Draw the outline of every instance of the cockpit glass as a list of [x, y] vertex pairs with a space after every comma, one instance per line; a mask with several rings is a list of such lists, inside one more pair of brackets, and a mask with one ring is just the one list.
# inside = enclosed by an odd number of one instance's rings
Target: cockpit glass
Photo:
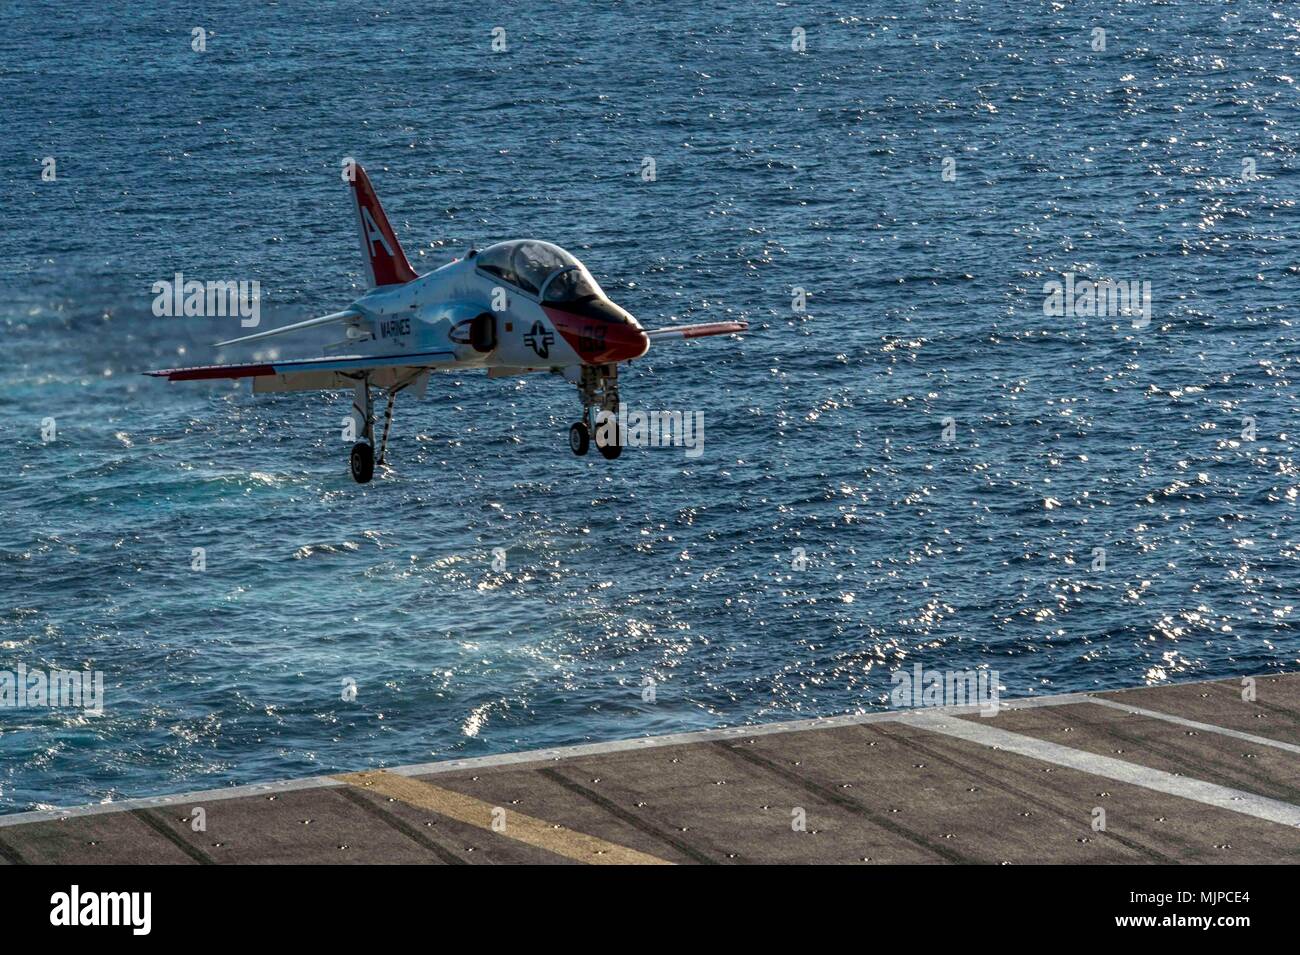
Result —
[[552, 273], [573, 263], [557, 247], [537, 242], [521, 242], [517, 247], [512, 257], [512, 263], [521, 288], [538, 294]]
[[479, 269], [533, 294], [539, 294], [551, 277], [559, 273], [561, 278], [569, 273], [565, 270], [576, 270], [574, 277], [568, 281], [574, 288], [573, 294], [579, 297], [601, 293], [579, 261], [561, 248], [552, 244], [535, 240], [519, 240], [492, 245], [477, 255], [476, 264]]
[[519, 284], [511, 262], [512, 255], [514, 251], [514, 243], [499, 243], [484, 250], [476, 256], [475, 263], [479, 269], [496, 276], [513, 285]]
[[594, 298], [603, 297], [603, 292], [582, 266], [573, 266], [554, 276], [545, 289], [544, 301], [561, 303], [568, 302], [577, 302]]

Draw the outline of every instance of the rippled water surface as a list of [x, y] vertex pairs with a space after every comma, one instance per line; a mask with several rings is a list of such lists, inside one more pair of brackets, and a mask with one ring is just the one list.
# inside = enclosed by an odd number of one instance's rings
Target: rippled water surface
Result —
[[[894, 668], [996, 669], [1006, 697], [1272, 671], [1297, 663], [1296, 431], [1297, 146], [1300, 9], [1287, 3], [571, 4], [260, 3], [43, 5], [20, 0], [0, 9], [0, 421], [9, 454], [0, 475], [0, 668], [93, 668], [106, 674], [106, 714], [0, 709], [0, 808], [11, 810], [885, 706]], [[319, 353], [320, 337], [216, 350], [232, 322], [154, 318], [151, 283], [173, 275], [260, 280], [267, 326], [341, 308], [362, 291], [354, 218], [337, 170], [344, 155], [365, 162], [418, 270], [500, 239], [532, 234], [572, 249], [643, 324], [745, 318], [746, 335], [658, 346], [625, 375], [623, 397], [636, 408], [703, 410], [705, 453], [634, 448], [616, 462], [571, 456], [564, 435], [578, 408], [575, 390], [556, 378], [435, 377], [424, 402], [399, 402], [389, 468], [364, 488], [350, 481], [339, 425], [351, 402], [344, 394], [256, 396], [237, 386], [166, 384], [137, 374], [157, 366]], [[1152, 283], [1152, 321], [1044, 314], [1044, 282], [1065, 272]], [[190, 49], [195, 26], [208, 30], [207, 52]], [[492, 52], [492, 27], [504, 26], [508, 50]], [[207, 571], [190, 570], [193, 548], [206, 548]], [[57, 180], [40, 181], [45, 156], [56, 158]]]

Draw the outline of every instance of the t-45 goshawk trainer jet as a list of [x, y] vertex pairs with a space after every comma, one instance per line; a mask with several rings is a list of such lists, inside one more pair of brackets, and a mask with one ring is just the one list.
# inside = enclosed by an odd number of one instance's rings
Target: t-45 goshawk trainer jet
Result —
[[[364, 169], [356, 164], [350, 181], [370, 290], [342, 311], [224, 342], [220, 346], [254, 341], [318, 326], [339, 325], [346, 339], [330, 348], [345, 348], [349, 353], [324, 357], [156, 370], [145, 373], [173, 381], [252, 378], [254, 393], [353, 389], [354, 413], [363, 433], [350, 452], [351, 475], [359, 484], [371, 481], [376, 461], [383, 464], [396, 394], [410, 388], [423, 398], [431, 372], [484, 368], [491, 379], [549, 370], [578, 386], [584, 417], [570, 426], [569, 445], [576, 455], [586, 454], [594, 434], [599, 452], [611, 460], [623, 449], [616, 428], [596, 428], [603, 412], [618, 414], [618, 364], [643, 356], [652, 342], [732, 333], [746, 330], [748, 323], [735, 321], [673, 326], [648, 331], [606, 295], [579, 259], [554, 244], [535, 240], [506, 241], [477, 250], [420, 277], [412, 270]], [[387, 396], [382, 436], [375, 452], [373, 389]]]

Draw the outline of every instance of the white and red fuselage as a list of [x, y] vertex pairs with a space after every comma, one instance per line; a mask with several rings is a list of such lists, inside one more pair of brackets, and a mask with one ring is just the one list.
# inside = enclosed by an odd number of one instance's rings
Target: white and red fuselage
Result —
[[[360, 319], [352, 324], [356, 354], [378, 356], [452, 352], [456, 365], [524, 371], [617, 363], [638, 358], [648, 351], [650, 339], [638, 321], [602, 294], [581, 264], [556, 246], [530, 240], [504, 243], [470, 255], [403, 284], [378, 287], [352, 304]], [[532, 263], [544, 255], [561, 262], [546, 275], [507, 270], [517, 262]], [[571, 270], [592, 290], [581, 295], [559, 294], [557, 283], [569, 292], [576, 283], [567, 277]]]
[[[350, 388], [356, 393], [354, 408], [364, 438], [352, 449], [353, 476], [363, 483], [370, 479], [374, 444], [372, 389], [388, 394], [389, 402], [378, 458], [382, 462], [394, 396], [409, 388], [422, 395], [431, 372], [485, 369], [490, 377], [556, 371], [578, 387], [584, 411], [583, 421], [571, 426], [570, 443], [576, 454], [585, 454], [594, 408], [613, 413], [618, 407], [617, 366], [645, 354], [653, 341], [702, 337], [745, 331], [747, 324], [735, 321], [672, 326], [646, 331], [629, 313], [610, 300], [579, 259], [552, 243], [527, 239], [497, 243], [420, 276], [411, 268], [364, 169], [357, 164], [348, 169], [369, 291], [339, 312], [218, 344], [243, 344], [314, 327], [335, 327], [344, 337], [323, 356], [165, 369], [146, 373], [173, 381], [252, 378], [255, 393]], [[618, 456], [619, 443], [597, 443], [607, 457]]]

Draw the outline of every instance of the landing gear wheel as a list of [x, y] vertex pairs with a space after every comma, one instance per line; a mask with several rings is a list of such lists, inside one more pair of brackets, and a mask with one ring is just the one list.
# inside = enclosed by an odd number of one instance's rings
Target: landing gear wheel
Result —
[[569, 432], [569, 441], [570, 447], [574, 454], [580, 456], [584, 455], [588, 452], [590, 441], [589, 431], [586, 424], [582, 422], [576, 422], [571, 425]]
[[351, 474], [356, 482], [362, 484], [370, 482], [374, 472], [374, 449], [368, 442], [357, 442], [351, 449], [350, 460]]
[[607, 445], [603, 443], [598, 438], [596, 445], [601, 455], [608, 460], [613, 460], [620, 456], [623, 449], [621, 443], [616, 443]]

